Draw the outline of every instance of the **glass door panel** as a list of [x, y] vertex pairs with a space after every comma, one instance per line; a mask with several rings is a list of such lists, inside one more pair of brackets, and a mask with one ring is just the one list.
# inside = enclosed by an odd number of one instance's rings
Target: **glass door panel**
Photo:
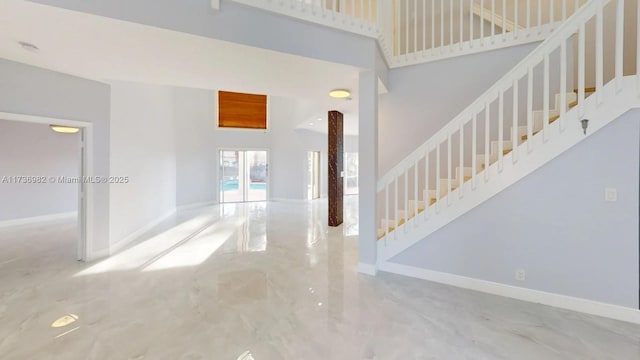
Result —
[[307, 197], [310, 201], [316, 199], [320, 197], [320, 152], [316, 151], [309, 151], [308, 154], [308, 176], [307, 193]]
[[220, 182], [219, 186], [220, 192], [220, 203], [226, 203], [256, 201], [267, 201], [268, 170], [267, 151], [224, 150], [220, 150]]
[[268, 172], [267, 151], [246, 151], [246, 162], [248, 171], [248, 188], [246, 194], [246, 201], [267, 201]]
[[358, 176], [358, 172], [359, 160], [358, 153], [345, 153], [345, 177], [344, 181], [345, 185], [345, 195], [357, 195], [359, 191]]

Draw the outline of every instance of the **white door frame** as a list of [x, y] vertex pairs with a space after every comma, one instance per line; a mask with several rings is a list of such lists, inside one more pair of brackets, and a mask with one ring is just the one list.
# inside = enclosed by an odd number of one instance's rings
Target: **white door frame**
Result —
[[[249, 148], [227, 147], [219, 147], [216, 154], [217, 160], [216, 172], [217, 176], [216, 182], [218, 190], [218, 203], [223, 204], [223, 193], [220, 187], [220, 182], [222, 174], [220, 174], [220, 164], [222, 160], [221, 153], [223, 151], [240, 151], [244, 152], [251, 151], [265, 151], [267, 159], [267, 175], [266, 198], [264, 201], [270, 201], [271, 172], [270, 161], [270, 148]], [[261, 202], [262, 200], [258, 201], [242, 201], [245, 202]]]
[[78, 211], [78, 223], [79, 235], [76, 247], [77, 251], [77, 260], [82, 261], [86, 261], [93, 252], [93, 184], [89, 183], [83, 184], [82, 178], [93, 175], [93, 124], [89, 122], [29, 115], [12, 113], [0, 112], [0, 119], [11, 121], [32, 123], [50, 125], [52, 124], [64, 126], [77, 127], [81, 129], [81, 142], [80, 149], [81, 153], [80, 176], [80, 183], [78, 189], [78, 198], [79, 202]]

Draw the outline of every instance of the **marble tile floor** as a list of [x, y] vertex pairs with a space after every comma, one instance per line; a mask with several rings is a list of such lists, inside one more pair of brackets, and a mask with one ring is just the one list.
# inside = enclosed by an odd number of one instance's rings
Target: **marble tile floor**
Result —
[[306, 204], [277, 202], [212, 206], [179, 213], [115, 256], [93, 263], [74, 262], [74, 223], [0, 229], [0, 359], [231, 359], [547, 359], [640, 359], [640, 326], [383, 273], [374, 278], [356, 273], [357, 241], [357, 196], [346, 201], [346, 224], [339, 228], [327, 228], [326, 202], [321, 200]]

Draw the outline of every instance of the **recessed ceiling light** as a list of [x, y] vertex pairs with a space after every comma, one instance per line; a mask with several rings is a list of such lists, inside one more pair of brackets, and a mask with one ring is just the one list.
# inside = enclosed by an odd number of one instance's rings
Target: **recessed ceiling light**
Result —
[[31, 43], [22, 41], [20, 41], [19, 44], [24, 50], [35, 53], [39, 52], [39, 48], [35, 45]]
[[54, 132], [66, 134], [73, 134], [78, 133], [80, 129], [76, 127], [72, 127], [56, 125], [50, 125], [50, 127]]
[[349, 90], [343, 89], [337, 89], [330, 91], [329, 95], [334, 98], [337, 98], [342, 99], [350, 97], [351, 94]]
[[313, 126], [315, 124], [313, 122], [309, 122], [309, 125]]
[[322, 118], [319, 118], [316, 120], [321, 121], [322, 121]]

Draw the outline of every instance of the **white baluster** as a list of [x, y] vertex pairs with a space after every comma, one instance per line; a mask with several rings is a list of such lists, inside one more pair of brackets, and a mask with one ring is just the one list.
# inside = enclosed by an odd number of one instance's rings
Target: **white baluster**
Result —
[[474, 112], [472, 122], [472, 179], [472, 189], [475, 190], [477, 185], [476, 179], [477, 167], [477, 113]]
[[480, 44], [481, 46], [484, 45], [484, 10], [485, 12], [484, 0], [480, 0], [481, 14], [481, 20], [479, 20], [480, 24]]
[[410, 13], [409, 4], [409, 0], [405, 0], [405, 32], [406, 36], [405, 47], [406, 45], [405, 51], [405, 55], [409, 55], [409, 41], [410, 37], [409, 34], [410, 16], [409, 18]]
[[519, 1], [514, 1], [514, 39], [516, 39], [518, 38], [519, 26], [519, 7], [518, 5]]
[[[395, 186], [394, 207], [394, 229], [397, 230], [399, 222], [398, 200], [399, 194], [398, 184], [399, 182], [399, 176], [400, 175], [396, 174], [395, 179]], [[398, 239], [397, 238], [398, 231], [394, 231], [394, 238]]]
[[470, 26], [470, 47], [473, 48], [474, 32], [474, 10], [473, 12], [474, 6], [474, 0], [470, 0], [470, 10], [469, 14], [470, 14], [469, 18]]
[[585, 42], [586, 38], [585, 23], [581, 22], [579, 27], [578, 44], [578, 108], [578, 113], [579, 117], [583, 117], [585, 112], [584, 106], [585, 94], [585, 66], [586, 56], [585, 52], [586, 46]]
[[490, 157], [491, 156], [490, 151], [490, 102], [485, 102], [485, 160], [484, 177], [485, 181], [489, 180]]
[[402, 5], [401, 0], [395, 0], [397, 5], [395, 9], [396, 11], [396, 36], [397, 40], [396, 44], [397, 48], [397, 55], [401, 55], [402, 53], [402, 47], [401, 49], [402, 41], [401, 13]]
[[616, 48], [615, 55], [615, 66], [616, 88], [617, 93], [622, 90], [623, 71], [624, 61], [624, 16], [625, 0], [618, 0], [617, 4], [616, 29], [616, 37], [615, 44]]
[[512, 140], [513, 144], [512, 157], [512, 162], [516, 163], [518, 159], [519, 145], [520, 140], [519, 131], [519, 111], [518, 107], [519, 99], [518, 89], [519, 83], [519, 79], [515, 78], [513, 82], [513, 108], [512, 131]]
[[436, 149], [436, 213], [439, 213], [440, 207], [441, 184], [440, 177], [441, 179], [440, 173], [441, 169], [440, 168], [440, 143], [438, 143]]
[[537, 0], [537, 18], [538, 34], [540, 34], [542, 30], [542, 0]]
[[564, 22], [567, 18], [567, 0], [562, 0], [562, 21]]
[[385, 219], [384, 224], [385, 240], [385, 244], [386, 246], [386, 242], [389, 231], [389, 184], [388, 182], [385, 186]]
[[414, 0], [414, 12], [413, 10], [414, 18], [414, 47], [413, 52], [414, 50], [414, 55], [417, 54], [418, 50], [418, 41], [417, 43], [418, 35], [418, 20], [417, 11], [418, 9], [417, 4], [417, 0]]
[[450, 50], [454, 43], [454, 39], [453, 35], [454, 31], [454, 20], [453, 22], [454, 16], [453, 17], [454, 12], [453, 4], [454, 4], [453, 0], [452, 0], [448, 2], [450, 6], [449, 8], [450, 12], [450, 20], [449, 18], [450, 24], [450, 32], [449, 30], [450, 36], [450, 40], [449, 44], [450, 46]]
[[429, 175], [430, 177], [429, 168], [429, 154], [430, 152], [428, 148], [425, 152], [425, 187], [424, 200], [425, 204], [424, 219], [426, 220], [428, 217], [428, 213], [431, 201], [429, 186]]
[[503, 0], [502, 3], [502, 40], [505, 41], [506, 41], [506, 0]]
[[431, 44], [432, 54], [435, 47], [436, 49], [435, 40], [435, 1], [437, 0], [431, 0], [431, 19], [432, 17], [431, 26]]
[[556, 24], [555, 23], [555, 7], [554, 0], [550, 0], [549, 5], [550, 3], [549, 15], [550, 13], [549, 20], [550, 25]]
[[408, 193], [409, 195], [408, 189], [409, 185], [408, 181], [409, 171], [409, 167], [405, 167], [404, 180], [404, 201], [403, 205], [404, 211], [404, 224], [405, 222], [404, 230], [405, 234], [406, 232], [408, 227], [409, 215], [408, 208], [409, 210], [408, 201]]
[[550, 90], [549, 77], [549, 53], [547, 52], [544, 57], [544, 69], [543, 92], [543, 141], [546, 142], [549, 136], [549, 119], [550, 115], [549, 106], [549, 94]]
[[460, 0], [459, 3], [460, 9], [459, 13], [460, 17], [460, 22], [459, 47], [461, 51], [463, 49], [464, 35], [464, 4], [464, 0]]
[[442, 53], [444, 49], [444, 0], [441, 0], [440, 5], [440, 13], [441, 17], [440, 30], [440, 53]]
[[417, 224], [418, 215], [419, 209], [419, 178], [418, 174], [419, 166], [419, 162], [417, 158], [414, 163], [414, 217], [414, 226], [418, 225]]
[[495, 43], [495, 28], [496, 24], [495, 19], [495, 0], [491, 0], [491, 42], [494, 43]]
[[427, 23], [426, 18], [427, 20], [427, 14], [426, 10], [427, 6], [427, 0], [422, 0], [422, 11], [423, 9], [422, 18], [422, 23], [423, 39], [422, 37], [423, 43], [423, 50], [426, 54], [427, 45], [426, 47], [426, 41], [428, 33], [427, 30]]
[[498, 156], [499, 162], [498, 167], [498, 171], [502, 172], [503, 168], [504, 138], [504, 91], [500, 89], [499, 96], [498, 122], [498, 141], [499, 139], [498, 148]]
[[531, 65], [528, 69], [528, 77], [527, 100], [527, 148], [528, 152], [532, 152], [533, 134], [533, 71]]
[[464, 128], [465, 122], [461, 120], [459, 130], [459, 168], [460, 170], [458, 175], [460, 176], [458, 189], [459, 198], [463, 198], [463, 193], [464, 177], [465, 179], [464, 172]]
[[526, 28], [527, 36], [531, 35], [530, 34], [531, 24], [531, 0], [527, 0], [526, 3]]
[[560, 123], [559, 127], [561, 132], [565, 130], [566, 125], [566, 121], [565, 116], [567, 108], [567, 49], [566, 44], [568, 40], [564, 39], [561, 41], [560, 68], [560, 91], [561, 95], [560, 112]]
[[452, 135], [453, 134], [449, 133], [447, 141], [447, 204], [451, 206], [451, 201], [452, 195], [451, 197], [452, 185]]
[[604, 71], [603, 64], [604, 60], [603, 41], [603, 4], [599, 2], [596, 18], [596, 95], [597, 104], [601, 104], [603, 100], [603, 81]]

